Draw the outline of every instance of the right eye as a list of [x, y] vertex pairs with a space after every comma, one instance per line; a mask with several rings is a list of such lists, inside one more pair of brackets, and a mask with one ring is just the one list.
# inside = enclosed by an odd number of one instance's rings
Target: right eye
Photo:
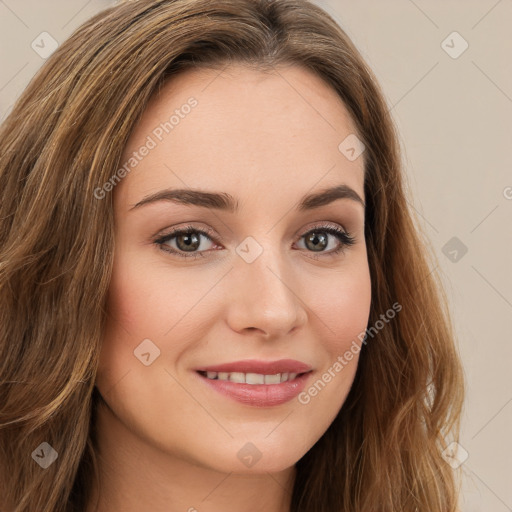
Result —
[[[179, 257], [190, 258], [204, 257], [203, 253], [207, 250], [199, 250], [203, 245], [201, 239], [203, 237], [211, 241], [213, 233], [211, 230], [204, 230], [190, 226], [184, 228], [176, 229], [158, 238], [154, 241], [161, 249], [172, 254], [175, 254]], [[174, 242], [175, 246], [171, 245]]]

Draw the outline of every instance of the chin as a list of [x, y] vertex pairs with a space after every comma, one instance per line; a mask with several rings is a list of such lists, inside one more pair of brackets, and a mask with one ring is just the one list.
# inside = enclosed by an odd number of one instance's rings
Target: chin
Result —
[[253, 442], [245, 439], [242, 441], [234, 440], [219, 453], [212, 454], [214, 458], [204, 461], [208, 467], [220, 472], [253, 475], [257, 474], [278, 473], [286, 470], [294, 466], [301, 457], [305, 454], [307, 450], [301, 449], [303, 445], [295, 446], [285, 446], [290, 440], [289, 438], [276, 449], [276, 443], [262, 440], [257, 440]]

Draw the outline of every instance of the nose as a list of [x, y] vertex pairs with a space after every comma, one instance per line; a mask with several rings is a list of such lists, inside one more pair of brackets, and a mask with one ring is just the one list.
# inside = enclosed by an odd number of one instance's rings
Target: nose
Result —
[[252, 332], [256, 331], [267, 340], [282, 337], [303, 326], [307, 320], [307, 313], [297, 285], [297, 280], [291, 268], [275, 253], [265, 250], [254, 262], [248, 263], [241, 259], [236, 261], [235, 267], [230, 274], [230, 281], [228, 295], [228, 305], [227, 322], [234, 331], [241, 333], [248, 331]]

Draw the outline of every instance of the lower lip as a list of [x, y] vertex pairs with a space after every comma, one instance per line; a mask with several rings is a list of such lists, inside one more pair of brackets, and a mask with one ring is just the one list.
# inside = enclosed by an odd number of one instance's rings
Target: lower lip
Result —
[[235, 400], [244, 404], [257, 407], [266, 407], [280, 405], [291, 400], [303, 391], [307, 380], [312, 372], [308, 372], [298, 376], [295, 379], [277, 384], [244, 384], [227, 381], [210, 379], [196, 372], [201, 379], [214, 390]]

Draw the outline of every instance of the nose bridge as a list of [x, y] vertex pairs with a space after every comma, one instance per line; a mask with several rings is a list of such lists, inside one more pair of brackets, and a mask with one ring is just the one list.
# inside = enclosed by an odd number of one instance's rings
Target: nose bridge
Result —
[[305, 320], [305, 312], [297, 294], [289, 266], [279, 244], [272, 241], [271, 235], [258, 239], [247, 237], [237, 248], [237, 256], [233, 278], [234, 286], [233, 301], [230, 301], [232, 327], [239, 329], [248, 327], [257, 328], [265, 331], [269, 334], [273, 331], [279, 331], [284, 334]]

